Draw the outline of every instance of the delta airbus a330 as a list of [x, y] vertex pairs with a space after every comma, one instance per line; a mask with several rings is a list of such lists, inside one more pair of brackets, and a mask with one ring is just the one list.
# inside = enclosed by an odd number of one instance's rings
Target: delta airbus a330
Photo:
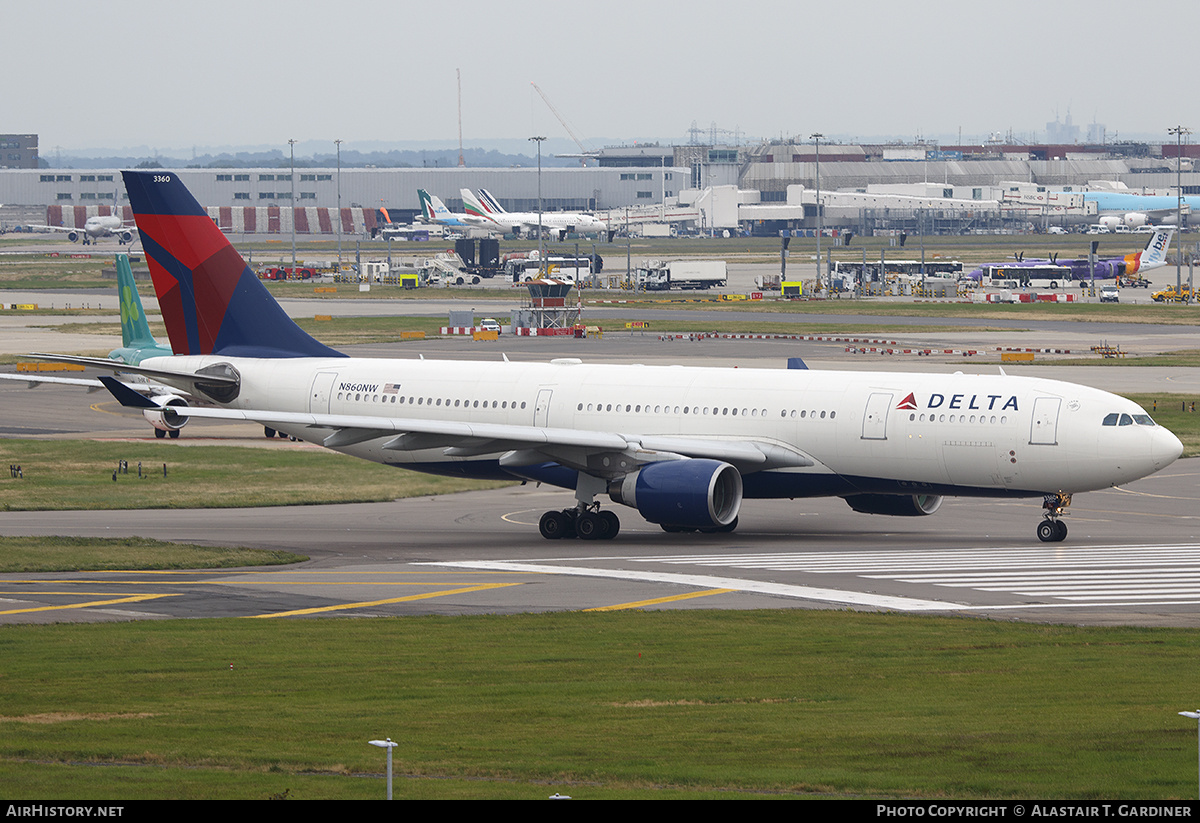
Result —
[[545, 538], [610, 539], [618, 533], [619, 519], [600, 499], [630, 507], [667, 531], [728, 532], [736, 528], [743, 499], [839, 496], [860, 513], [927, 516], [937, 510], [944, 495], [1042, 498], [1045, 511], [1036, 531], [1041, 541], [1062, 541], [1067, 530], [1060, 516], [1072, 493], [1111, 487], [1149, 475], [1181, 456], [1181, 442], [1132, 402], [1101, 390], [1052, 380], [1016, 376], [591, 365], [572, 358], [537, 363], [348, 358], [314, 340], [292, 323], [174, 173], [156, 171], [123, 173], [175, 355], [149, 358], [134, 367], [73, 359], [140, 373], [212, 402], [216, 407], [165, 407], [108, 377], [101, 378], [124, 404], [141, 408], [174, 426], [194, 417], [246, 420], [364, 459], [432, 473], [539, 481], [574, 490], [575, 505], [543, 514], [539, 528]]

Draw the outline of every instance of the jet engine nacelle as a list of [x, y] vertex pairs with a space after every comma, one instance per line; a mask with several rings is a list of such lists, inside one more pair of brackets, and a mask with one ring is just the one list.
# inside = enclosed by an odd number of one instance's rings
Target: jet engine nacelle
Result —
[[170, 411], [170, 407], [188, 407], [187, 399], [177, 395], [163, 395], [150, 398], [161, 408], [155, 409], [144, 409], [143, 414], [146, 420], [158, 430], [168, 432], [181, 430], [187, 422], [187, 418], [175, 414]]
[[728, 526], [737, 518], [742, 499], [743, 487], [740, 473], [731, 464], [709, 459], [685, 459], [652, 463], [609, 484], [608, 493], [614, 502], [633, 507], [648, 521], [662, 525], [698, 529], [712, 529]]
[[1135, 228], [1147, 225], [1148, 221], [1148, 217], [1146, 214], [1133, 212], [1124, 215], [1124, 225], [1130, 228]]
[[1099, 218], [1098, 223], [1111, 231], [1123, 224], [1123, 217], [1115, 215], [1107, 215]]
[[119, 242], [123, 244], [128, 244], [132, 242], [132, 233], [128, 231], [125, 231], [118, 234]]
[[71, 231], [67, 233], [67, 237], [70, 242], [78, 242], [80, 235], [80, 233], [76, 231]]
[[943, 499], [941, 495], [899, 495], [877, 494], [849, 495], [843, 498], [856, 512], [897, 516], [926, 516], [935, 513], [939, 508]]

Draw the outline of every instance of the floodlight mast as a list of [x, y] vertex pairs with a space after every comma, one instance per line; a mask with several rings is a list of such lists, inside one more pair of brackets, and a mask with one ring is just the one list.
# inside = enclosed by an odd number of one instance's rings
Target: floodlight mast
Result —
[[1198, 798], [1200, 798], [1200, 708], [1194, 712], [1188, 711], [1178, 712], [1179, 715], [1198, 721]]
[[[818, 288], [822, 281], [821, 258], [821, 243], [822, 225], [821, 202], [819, 146], [820, 140], [825, 136], [821, 133], [815, 133], [809, 136], [815, 141], [816, 175], [816, 206], [817, 226], [816, 243], [817, 281]], [[826, 283], [825, 292], [827, 298], [831, 283]]]
[[[1168, 133], [1177, 137], [1177, 213], [1176, 224], [1180, 239], [1179, 250], [1176, 254], [1177, 260], [1177, 273], [1176, 294], [1181, 294], [1181, 272], [1183, 225], [1181, 172], [1182, 162], [1182, 136], [1192, 134], [1191, 130], [1181, 125], [1167, 129]], [[1191, 295], [1189, 294], [1186, 302], [1191, 302]]]
[[384, 740], [374, 740], [368, 741], [370, 745], [387, 749], [387, 800], [393, 800], [393, 771], [392, 764], [393, 760], [392, 751], [398, 744], [394, 742], [388, 737]]

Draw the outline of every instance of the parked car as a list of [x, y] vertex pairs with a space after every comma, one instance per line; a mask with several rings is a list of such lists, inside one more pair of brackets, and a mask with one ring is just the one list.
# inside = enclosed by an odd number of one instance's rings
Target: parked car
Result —
[[1119, 288], [1115, 285], [1103, 285], [1100, 290], [1100, 302], [1119, 302]]

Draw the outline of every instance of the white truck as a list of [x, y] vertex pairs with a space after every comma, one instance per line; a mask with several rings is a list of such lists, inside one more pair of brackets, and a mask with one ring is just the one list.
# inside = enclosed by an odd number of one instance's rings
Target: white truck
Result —
[[637, 268], [635, 274], [636, 286], [649, 291], [657, 290], [682, 289], [699, 290], [725, 287], [727, 282], [727, 266], [725, 261], [715, 260], [685, 260], [675, 261], [647, 260], [644, 265]]

